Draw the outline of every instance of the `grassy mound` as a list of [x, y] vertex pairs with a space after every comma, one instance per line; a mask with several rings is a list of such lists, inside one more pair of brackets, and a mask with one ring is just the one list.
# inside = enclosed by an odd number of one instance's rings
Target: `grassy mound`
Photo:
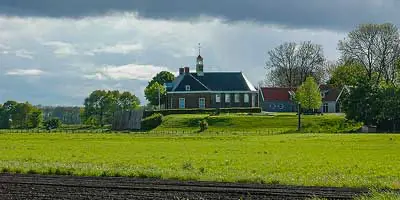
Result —
[[[293, 132], [297, 130], [298, 117], [294, 114], [264, 115], [225, 114], [216, 116], [212, 116], [199, 114], [200, 115], [171, 115], [164, 117], [164, 120], [162, 124], [153, 131], [158, 132], [162, 131], [189, 132], [194, 132], [199, 130], [199, 121], [204, 119], [208, 121], [209, 127], [208, 132], [268, 132], [272, 133]], [[361, 124], [347, 121], [344, 116], [338, 115], [324, 115], [322, 116], [302, 116], [302, 131], [315, 133], [322, 132], [330, 132], [339, 133], [355, 131], [361, 127]]]

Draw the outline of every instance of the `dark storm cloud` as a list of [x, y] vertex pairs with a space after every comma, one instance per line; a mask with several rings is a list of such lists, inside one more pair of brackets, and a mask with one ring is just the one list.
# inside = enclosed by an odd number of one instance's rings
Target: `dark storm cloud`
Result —
[[120, 11], [137, 11], [139, 15], [147, 18], [180, 19], [185, 19], [202, 15], [207, 15], [217, 17], [222, 17], [230, 21], [237, 21], [250, 20], [262, 23], [273, 23], [291, 27], [322, 28], [344, 30], [350, 29], [358, 24], [372, 22], [376, 23], [389, 22], [397, 24], [400, 22], [400, 15], [398, 11], [400, 7], [400, 1], [394, 0], [0, 0], [0, 13], [8, 15], [25, 16], [71, 17], [80, 17], [105, 14], [109, 12]]

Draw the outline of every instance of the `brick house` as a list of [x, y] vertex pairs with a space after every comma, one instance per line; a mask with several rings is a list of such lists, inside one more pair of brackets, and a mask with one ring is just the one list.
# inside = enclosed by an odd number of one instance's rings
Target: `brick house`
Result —
[[[261, 99], [261, 106], [263, 111], [270, 112], [297, 112], [297, 106], [293, 100], [295, 93], [295, 88], [293, 89], [281, 87], [263, 87], [260, 89]], [[333, 87], [334, 86], [322, 84], [323, 85], [319, 85], [322, 99], [322, 105], [320, 109], [321, 113], [336, 113], [341, 112], [340, 107], [340, 98], [342, 93], [345, 88], [341, 89]]]
[[196, 61], [196, 72], [190, 72], [190, 67], [179, 68], [179, 74], [172, 83], [166, 84], [167, 92], [166, 108], [169, 109], [217, 108], [244, 107], [258, 107], [258, 92], [252, 84], [247, 79], [242, 72], [204, 72], [203, 59], [199, 54]]

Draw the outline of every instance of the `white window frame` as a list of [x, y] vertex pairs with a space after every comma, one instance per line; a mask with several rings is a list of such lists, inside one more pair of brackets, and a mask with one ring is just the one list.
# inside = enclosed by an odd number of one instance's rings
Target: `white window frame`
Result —
[[216, 94], [215, 97], [215, 101], [216, 103], [220, 103], [221, 101], [221, 94]]
[[225, 94], [225, 103], [230, 103], [231, 101], [231, 97], [230, 99], [231, 94]]
[[244, 94], [244, 103], [249, 103], [249, 94]]
[[[329, 111], [329, 104], [327, 103], [323, 103], [322, 110], [323, 114], [324, 113], [328, 113]], [[325, 112], [325, 108], [326, 108], [326, 112]]]
[[190, 85], [186, 85], [185, 88], [186, 91], [191, 91], [191, 89]]
[[234, 102], [236, 103], [240, 103], [240, 94], [236, 93], [234, 95]]
[[[252, 107], [255, 107], [256, 101], [256, 94], [252, 94]], [[258, 106], [259, 106], [259, 105], [258, 104]]]
[[[178, 101], [179, 106], [178, 104], [179, 109], [185, 109], [186, 107], [186, 103], [185, 98], [179, 98], [179, 103]], [[183, 107], [180, 105], [182, 105], [181, 102], [183, 99]]]
[[324, 98], [325, 98], [325, 92], [321, 92], [321, 97]]
[[283, 104], [279, 104], [278, 108], [281, 110], [285, 109], [284, 108], [284, 105]]
[[[205, 98], [199, 98], [199, 108], [201, 109], [205, 109], [205, 103], [206, 105]], [[201, 102], [203, 101], [203, 106]]]

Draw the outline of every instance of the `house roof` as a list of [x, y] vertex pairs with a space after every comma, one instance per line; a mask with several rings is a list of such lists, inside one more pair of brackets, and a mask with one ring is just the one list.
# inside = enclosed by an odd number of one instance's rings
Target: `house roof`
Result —
[[286, 88], [270, 87], [262, 87], [261, 89], [264, 100], [265, 101], [290, 101], [290, 96], [289, 91], [291, 91], [290, 88]]
[[204, 72], [202, 76], [198, 76], [197, 73], [181, 74], [183, 75], [178, 76], [174, 82], [174, 87], [170, 90], [171, 92], [186, 91], [186, 85], [190, 85], [192, 91], [257, 91], [251, 83], [247, 79], [242, 72]]
[[[290, 101], [290, 91], [296, 91], [296, 88], [290, 89], [291, 88], [279, 87], [262, 87], [261, 89], [264, 101]], [[341, 89], [336, 88], [330, 85], [323, 84], [318, 87], [320, 87], [320, 91], [325, 93], [325, 97], [321, 99], [323, 100], [321, 101], [337, 101], [341, 93]]]

